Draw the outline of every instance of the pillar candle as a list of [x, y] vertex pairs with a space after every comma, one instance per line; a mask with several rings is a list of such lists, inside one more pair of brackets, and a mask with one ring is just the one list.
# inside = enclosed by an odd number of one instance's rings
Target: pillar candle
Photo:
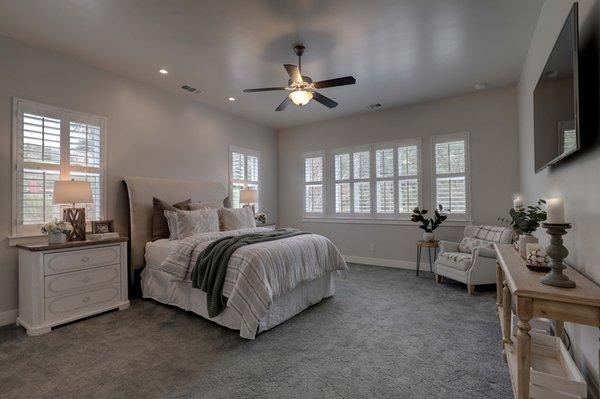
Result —
[[551, 198], [547, 200], [547, 219], [546, 223], [553, 224], [565, 224], [565, 203], [563, 197], [557, 197], [555, 198]]

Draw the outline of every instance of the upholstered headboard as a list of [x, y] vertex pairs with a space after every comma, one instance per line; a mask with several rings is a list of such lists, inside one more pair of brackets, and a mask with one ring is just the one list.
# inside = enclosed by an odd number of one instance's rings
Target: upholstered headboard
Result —
[[176, 203], [189, 198], [194, 202], [213, 202], [222, 203], [227, 196], [227, 191], [221, 183], [202, 181], [184, 180], [138, 177], [125, 177], [123, 180], [126, 186], [129, 200], [130, 226], [130, 264], [132, 268], [136, 269], [144, 265], [145, 245], [152, 237], [152, 223], [153, 197], [159, 198], [169, 203]]

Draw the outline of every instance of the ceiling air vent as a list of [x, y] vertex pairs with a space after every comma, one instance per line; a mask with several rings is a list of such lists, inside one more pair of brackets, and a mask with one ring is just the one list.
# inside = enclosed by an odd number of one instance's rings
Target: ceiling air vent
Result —
[[372, 110], [378, 108], [382, 106], [382, 104], [378, 103], [373, 103], [375, 104], [370, 104], [363, 107], [364, 109], [368, 110]]
[[188, 85], [182, 85], [181, 88], [182, 89], [187, 91], [191, 93], [193, 93], [199, 91], [195, 88]]

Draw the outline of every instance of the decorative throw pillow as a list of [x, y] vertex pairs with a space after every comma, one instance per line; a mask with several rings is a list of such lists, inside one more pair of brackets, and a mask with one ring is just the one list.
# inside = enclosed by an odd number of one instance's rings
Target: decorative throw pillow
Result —
[[215, 206], [210, 206], [209, 204], [201, 202], [197, 203], [190, 203], [188, 206], [188, 210], [191, 211], [200, 210], [204, 210], [212, 208], [219, 208]]
[[217, 209], [211, 208], [213, 209], [203, 209], [192, 211], [185, 211], [181, 210], [171, 211], [165, 211], [165, 215], [168, 221], [169, 226], [171, 230], [170, 240], [179, 240], [195, 234], [219, 231], [219, 219]]
[[170, 232], [164, 212], [166, 210], [174, 211], [177, 209], [187, 209], [189, 203], [191, 203], [191, 199], [190, 199], [171, 205], [164, 201], [153, 196], [152, 232], [152, 241], [156, 241], [156, 240], [170, 237]]
[[220, 208], [219, 211], [220, 226], [222, 231], [249, 228], [256, 227], [256, 225], [254, 217], [254, 213], [251, 207], [245, 207], [243, 208]]
[[466, 253], [472, 253], [475, 247], [483, 247], [491, 249], [494, 248], [493, 244], [495, 243], [489, 241], [478, 239], [470, 237], [466, 237], [462, 239], [459, 245], [459, 252]]

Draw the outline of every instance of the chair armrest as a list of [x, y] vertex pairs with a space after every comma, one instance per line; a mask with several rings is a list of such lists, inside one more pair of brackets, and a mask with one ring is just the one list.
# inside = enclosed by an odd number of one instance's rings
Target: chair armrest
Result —
[[492, 249], [484, 247], [479, 246], [474, 248], [473, 251], [474, 258], [478, 256], [482, 256], [483, 257], [496, 259], [496, 251]]
[[447, 252], [458, 252], [459, 243], [447, 241], [440, 241], [439, 243], [440, 253]]

